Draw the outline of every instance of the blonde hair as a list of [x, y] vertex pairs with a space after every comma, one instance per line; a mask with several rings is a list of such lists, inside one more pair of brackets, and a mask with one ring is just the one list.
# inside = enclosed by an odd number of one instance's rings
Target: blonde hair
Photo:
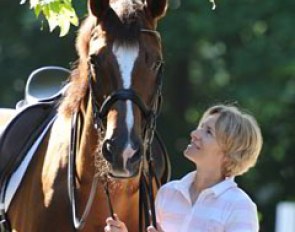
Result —
[[215, 132], [217, 141], [220, 145], [225, 153], [226, 157], [224, 165], [224, 175], [225, 177], [241, 175], [246, 172], [252, 167], [256, 164], [258, 156], [261, 150], [263, 142], [261, 131], [257, 122], [254, 117], [247, 113], [243, 112], [234, 106], [228, 105], [215, 105], [217, 106], [210, 107], [204, 114], [200, 122], [201, 122], [210, 115], [219, 114], [218, 118], [215, 125]]

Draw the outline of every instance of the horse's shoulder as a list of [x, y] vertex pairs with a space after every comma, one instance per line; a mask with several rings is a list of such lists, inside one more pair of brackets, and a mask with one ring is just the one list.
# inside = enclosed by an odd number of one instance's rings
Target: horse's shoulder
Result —
[[58, 156], [65, 156], [69, 148], [70, 135], [71, 129], [71, 119], [67, 118], [62, 115], [58, 114], [49, 134], [48, 141], [48, 147], [47, 152], [50, 154], [59, 153], [60, 155]]
[[51, 130], [47, 137], [48, 141], [47, 145], [45, 145], [45, 154], [42, 171], [42, 184], [44, 189], [46, 193], [44, 197], [47, 205], [51, 201], [53, 196], [52, 189], [54, 189], [54, 183], [56, 183], [56, 178], [58, 178], [60, 172], [66, 169], [68, 161], [68, 157], [70, 134], [70, 121], [62, 116], [58, 115], [52, 126]]
[[68, 134], [69, 135], [71, 128], [71, 118], [69, 118], [65, 116], [64, 115], [59, 113], [57, 116], [52, 128], [52, 133], [56, 133], [53, 135], [57, 136], [61, 136], [63, 137]]

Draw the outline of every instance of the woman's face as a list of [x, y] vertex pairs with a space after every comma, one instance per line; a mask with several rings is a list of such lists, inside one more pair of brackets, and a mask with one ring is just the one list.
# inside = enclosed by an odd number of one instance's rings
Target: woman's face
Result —
[[223, 152], [220, 146], [217, 141], [215, 130], [215, 124], [220, 114], [214, 114], [210, 115], [202, 120], [197, 128], [191, 132], [191, 142], [188, 146], [186, 150], [184, 151], [184, 155], [190, 160], [196, 164], [198, 168], [207, 168], [221, 170], [223, 162], [224, 157]]

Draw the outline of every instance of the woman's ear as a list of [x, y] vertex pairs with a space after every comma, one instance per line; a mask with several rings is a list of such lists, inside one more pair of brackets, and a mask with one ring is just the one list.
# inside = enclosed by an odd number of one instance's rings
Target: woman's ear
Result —
[[167, 0], [146, 0], [146, 4], [151, 14], [154, 19], [158, 19], [164, 16], [166, 12], [168, 3], [167, 4]]
[[88, 5], [89, 13], [90, 13], [95, 16], [96, 16], [99, 21], [101, 21], [102, 18], [107, 11], [110, 7], [109, 0], [90, 0], [88, 1]]

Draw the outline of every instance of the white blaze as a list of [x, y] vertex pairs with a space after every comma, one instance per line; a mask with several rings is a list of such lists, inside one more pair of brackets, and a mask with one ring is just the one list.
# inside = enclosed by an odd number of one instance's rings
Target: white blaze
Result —
[[[131, 86], [132, 80], [132, 73], [134, 66], [136, 60], [139, 54], [139, 47], [138, 45], [128, 46], [120, 45], [116, 43], [114, 43], [113, 48], [113, 52], [116, 57], [121, 75], [123, 83], [123, 88], [128, 90]], [[131, 130], [134, 124], [134, 118], [132, 106], [132, 102], [128, 99], [126, 102], [126, 116], [125, 120], [127, 127], [129, 136], [130, 136]], [[130, 151], [132, 150], [130, 144], [128, 144], [126, 149], [125, 150], [123, 155], [126, 166], [127, 158], [133, 157], [131, 153], [133, 153], [136, 151]]]
[[113, 48], [113, 52], [117, 59], [117, 60], [123, 81], [123, 85], [125, 89], [130, 88], [131, 86], [132, 73], [134, 66], [134, 64], [137, 58], [139, 53], [139, 49], [138, 45], [130, 46], [125, 46], [114, 43]]

